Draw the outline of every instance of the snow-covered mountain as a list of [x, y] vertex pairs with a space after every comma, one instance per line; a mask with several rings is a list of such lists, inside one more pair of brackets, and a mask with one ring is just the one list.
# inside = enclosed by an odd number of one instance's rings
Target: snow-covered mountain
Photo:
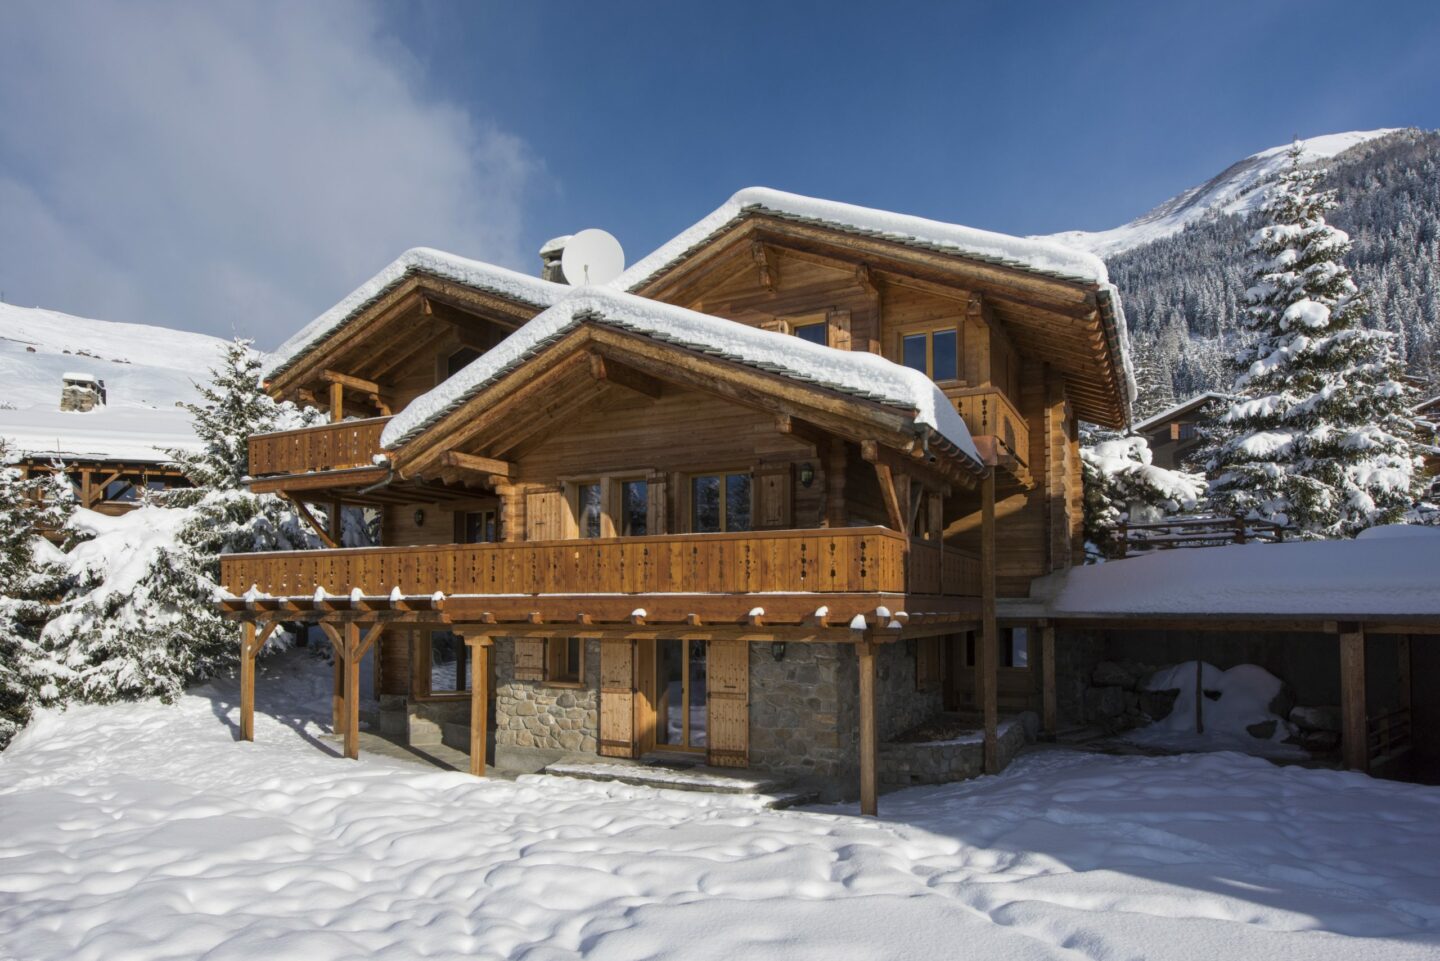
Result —
[[[189, 414], [177, 405], [199, 398], [192, 380], [206, 378], [206, 371], [219, 361], [225, 341], [211, 336], [153, 326], [88, 319], [49, 310], [0, 304], [0, 434], [22, 452], [39, 455], [149, 460], [163, 459], [165, 449], [194, 445]], [[60, 412], [59, 403], [64, 373], [85, 374], [106, 382], [107, 404], [89, 413]]]
[[[1172, 235], [1212, 214], [1246, 214], [1258, 209], [1266, 193], [1259, 188], [1273, 178], [1286, 163], [1289, 143], [1267, 149], [1238, 161], [1207, 182], [1184, 191], [1127, 224], [1102, 231], [1070, 231], [1049, 236], [1106, 258]], [[1316, 137], [1301, 141], [1306, 160], [1329, 159], [1353, 147], [1395, 132], [1394, 127], [1370, 131], [1341, 133]]]

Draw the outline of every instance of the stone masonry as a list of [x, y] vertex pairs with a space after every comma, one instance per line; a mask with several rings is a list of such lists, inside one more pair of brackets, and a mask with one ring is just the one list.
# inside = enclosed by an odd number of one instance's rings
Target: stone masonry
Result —
[[496, 718], [495, 747], [498, 764], [502, 757], [521, 766], [534, 767], [572, 755], [595, 754], [597, 750], [600, 661], [600, 641], [586, 641], [584, 680], [582, 687], [552, 685], [541, 682], [517, 681], [514, 676], [514, 642], [508, 638], [497, 638], [494, 646]]

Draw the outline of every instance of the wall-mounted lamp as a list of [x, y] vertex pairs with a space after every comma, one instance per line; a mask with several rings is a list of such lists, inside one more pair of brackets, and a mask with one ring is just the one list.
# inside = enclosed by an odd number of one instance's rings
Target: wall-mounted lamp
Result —
[[417, 527], [423, 526], [425, 518], [425, 514], [423, 509], [419, 509], [417, 508], [412, 515], [414, 523]]
[[812, 485], [815, 477], [815, 471], [813, 465], [808, 462], [801, 465], [799, 474], [800, 480], [802, 486], [808, 488]]
[[778, 662], [783, 660], [786, 650], [786, 643], [782, 641], [774, 641], [771, 646], [771, 651], [775, 661]]

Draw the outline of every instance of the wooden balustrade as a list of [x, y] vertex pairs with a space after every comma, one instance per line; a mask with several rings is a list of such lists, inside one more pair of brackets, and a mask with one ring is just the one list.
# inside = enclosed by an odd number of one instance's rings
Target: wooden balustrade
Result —
[[1002, 452], [1011, 456], [1022, 465], [1027, 464], [1029, 455], [1029, 429], [1028, 424], [1005, 394], [994, 388], [968, 388], [947, 392], [972, 435], [976, 437], [994, 436]]
[[390, 418], [381, 417], [342, 422], [295, 430], [253, 435], [248, 439], [249, 475], [256, 477], [373, 467], [375, 455], [381, 452], [380, 437]]
[[309, 596], [319, 587], [332, 594], [346, 594], [357, 587], [365, 594], [387, 594], [396, 587], [408, 595], [440, 591], [448, 595], [608, 594], [804, 592], [825, 593], [896, 592], [978, 594], [978, 560], [965, 552], [917, 541], [907, 546], [907, 538], [885, 528], [866, 528], [681, 535], [511, 543], [394, 547], [228, 555], [222, 558], [222, 583], [232, 593], [241, 594], [253, 587], [274, 596]]

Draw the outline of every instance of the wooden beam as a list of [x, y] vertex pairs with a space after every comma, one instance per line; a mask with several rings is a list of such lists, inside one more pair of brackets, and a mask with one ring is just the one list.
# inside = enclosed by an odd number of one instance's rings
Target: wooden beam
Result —
[[442, 461], [447, 467], [508, 479], [512, 476], [515, 466], [512, 462], [452, 450], [445, 453]]
[[489, 659], [491, 655], [492, 639], [488, 636], [467, 636], [465, 641], [471, 650], [471, 694], [470, 773], [475, 776], [484, 776], [486, 772], [486, 759], [488, 744]]
[[614, 384], [653, 399], [657, 399], [662, 395], [664, 387], [661, 381], [613, 359], [605, 357], [593, 352], [590, 356], [590, 373], [596, 381]]
[[1058, 717], [1056, 686], [1055, 651], [1055, 629], [1053, 625], [1045, 624], [1040, 627], [1042, 671], [1042, 731], [1052, 737], [1057, 733]]
[[882, 501], [885, 507], [890, 528], [901, 533], [906, 533], [904, 510], [901, 505], [897, 481], [889, 464], [877, 458], [873, 464], [880, 490]]
[[789, 436], [800, 442], [821, 450], [829, 444], [832, 437], [821, 429], [806, 421], [788, 414], [781, 414], [776, 416], [775, 423], [777, 433]]
[[255, 658], [254, 651], [257, 635], [256, 625], [252, 622], [244, 624], [241, 645], [240, 686], [241, 714], [240, 719], [240, 736], [242, 740], [254, 742], [254, 686]]
[[984, 771], [989, 774], [1000, 773], [997, 732], [998, 716], [998, 688], [997, 673], [998, 651], [998, 628], [996, 618], [996, 552], [995, 477], [993, 469], [987, 472], [982, 483], [981, 582], [982, 600], [982, 626], [977, 661], [979, 677], [978, 686], [983, 715], [984, 737]]
[[862, 815], [873, 816], [878, 815], [878, 783], [877, 762], [878, 746], [875, 687], [876, 682], [875, 645], [867, 640], [857, 643], [856, 650], [859, 662], [859, 711], [860, 809]]
[[277, 491], [278, 496], [289, 502], [299, 516], [316, 534], [324, 545], [330, 549], [338, 549], [339, 546], [331, 531], [327, 530], [311, 512], [305, 504], [286, 491]]
[[368, 394], [378, 394], [383, 390], [376, 382], [346, 374], [330, 369], [325, 369], [320, 376], [323, 381], [332, 385], [337, 384]]
[[840, 438], [831, 438], [826, 453], [825, 480], [825, 526], [831, 528], [845, 528], [848, 522], [848, 510], [845, 499], [845, 493], [847, 469], [847, 449], [845, 441]]
[[1368, 767], [1368, 751], [1366, 695], [1366, 644], [1363, 626], [1356, 624], [1343, 625], [1339, 638], [1342, 730], [1342, 758], [1347, 769], [1364, 772]]

